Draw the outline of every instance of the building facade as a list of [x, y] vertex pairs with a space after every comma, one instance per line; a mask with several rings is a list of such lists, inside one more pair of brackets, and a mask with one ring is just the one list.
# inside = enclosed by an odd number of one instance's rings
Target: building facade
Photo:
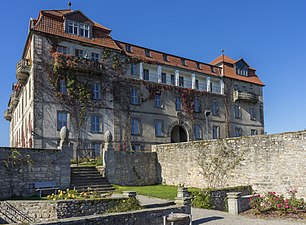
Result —
[[264, 133], [263, 96], [262, 88], [264, 85], [257, 76], [255, 70], [242, 59], [234, 60], [224, 55], [217, 58], [210, 63], [205, 63], [135, 45], [112, 39], [109, 29], [95, 22], [78, 10], [42, 10], [37, 19], [30, 19], [29, 32], [22, 57], [16, 68], [17, 83], [13, 87], [8, 106], [3, 116], [10, 122], [10, 146], [16, 147], [53, 148], [59, 146], [60, 127], [67, 126], [70, 131], [70, 142], [76, 146], [91, 149], [98, 155], [104, 140], [104, 134], [108, 129], [113, 135], [115, 149], [149, 150], [152, 144], [179, 142], [204, 139], [211, 139], [262, 134]]

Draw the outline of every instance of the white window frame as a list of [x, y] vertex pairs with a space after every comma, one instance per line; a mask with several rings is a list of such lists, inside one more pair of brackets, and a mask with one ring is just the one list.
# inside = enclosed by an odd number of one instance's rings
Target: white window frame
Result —
[[57, 111], [57, 130], [60, 131], [62, 127], [67, 126], [68, 126], [68, 113], [64, 111]]
[[[74, 21], [68, 21], [68, 33], [76, 35], [79, 35], [79, 23]], [[70, 32], [70, 31], [70, 26], [72, 30], [72, 32]]]
[[155, 94], [154, 103], [154, 107], [157, 108], [161, 108], [162, 104], [161, 103], [161, 94]]
[[237, 105], [235, 105], [234, 108], [234, 114], [236, 119], [241, 119], [242, 117], [241, 106]]
[[86, 37], [86, 38], [90, 38], [90, 26], [86, 24], [80, 23], [79, 26], [79, 36]]
[[92, 99], [96, 100], [100, 100], [101, 98], [101, 83], [97, 82], [94, 82], [92, 85]]
[[98, 114], [92, 114], [91, 117], [91, 133], [101, 133], [102, 131], [102, 116]]
[[162, 72], [161, 75], [161, 83], [166, 84], [167, 82], [167, 74], [164, 72]]
[[131, 135], [135, 135], [139, 136], [140, 134], [140, 120], [137, 118], [131, 118]]
[[139, 105], [139, 89], [135, 88], [131, 88], [131, 94], [130, 98], [132, 106], [133, 105]]
[[164, 124], [163, 126], [164, 121], [162, 120], [155, 120], [154, 122], [155, 132], [155, 136], [158, 137], [163, 137], [164, 133], [164, 128], [163, 130]]
[[137, 65], [135, 64], [131, 64], [131, 75], [133, 75], [133, 76], [137, 75]]
[[[85, 54], [84, 55], [85, 51], [82, 49], [75, 48], [74, 51], [74, 55], [79, 58], [83, 58]], [[76, 56], [76, 51], [78, 51], [78, 52], [83, 54], [79, 55], [81, 54], [77, 55]]]
[[100, 54], [95, 52], [91, 52], [91, 60], [98, 62], [99, 62], [100, 58]]

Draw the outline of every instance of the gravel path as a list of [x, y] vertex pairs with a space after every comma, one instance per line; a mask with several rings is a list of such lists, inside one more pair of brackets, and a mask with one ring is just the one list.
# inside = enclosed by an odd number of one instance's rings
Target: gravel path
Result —
[[[306, 221], [290, 220], [266, 219], [255, 219], [242, 216], [237, 216], [231, 215], [225, 212], [195, 208], [192, 208], [193, 225], [203, 225], [201, 224], [208, 225], [306, 225]], [[169, 201], [157, 198], [147, 197], [148, 196], [137, 195], [137, 199], [140, 201], [141, 205], [145, 205], [164, 204], [169, 203]]]

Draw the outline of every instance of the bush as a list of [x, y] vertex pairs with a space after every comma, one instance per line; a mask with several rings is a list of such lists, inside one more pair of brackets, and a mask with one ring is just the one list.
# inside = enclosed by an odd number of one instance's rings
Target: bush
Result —
[[207, 190], [192, 190], [190, 191], [192, 199], [191, 204], [192, 207], [208, 209], [212, 209], [211, 196], [211, 191]]
[[304, 200], [296, 198], [295, 195], [291, 195], [291, 198], [286, 198], [282, 195], [278, 195], [274, 192], [268, 192], [267, 194], [263, 195], [254, 195], [250, 200], [250, 204], [251, 208], [255, 210], [255, 213], [268, 213], [274, 211], [278, 211], [284, 213], [297, 213], [300, 211], [305, 211], [306, 207]]
[[60, 190], [58, 190], [57, 194], [48, 195], [47, 198], [47, 199], [52, 200], [59, 200], [76, 199], [94, 199], [101, 198], [101, 197], [97, 192], [93, 191], [89, 188], [88, 189], [86, 192], [80, 192], [80, 193], [76, 190], [71, 190], [67, 189], [66, 191]]
[[126, 212], [129, 211], [133, 211], [145, 208], [141, 206], [139, 202], [136, 198], [127, 198], [129, 199], [125, 199], [119, 202], [118, 205], [114, 206], [114, 207], [107, 210], [107, 213]]

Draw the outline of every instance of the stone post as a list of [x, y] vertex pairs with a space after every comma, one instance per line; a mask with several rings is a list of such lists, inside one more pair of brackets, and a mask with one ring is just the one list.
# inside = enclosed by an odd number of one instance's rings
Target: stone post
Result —
[[228, 213], [234, 215], [238, 215], [240, 210], [240, 206], [241, 192], [229, 192], [231, 193], [227, 193], [228, 203]]
[[191, 198], [189, 194], [188, 189], [185, 187], [178, 186], [177, 198], [176, 196], [174, 203], [178, 205], [183, 205], [185, 209], [185, 213], [190, 214], [191, 214]]
[[105, 137], [105, 142], [103, 150], [103, 165], [105, 169], [105, 174], [107, 175], [108, 173], [108, 169], [110, 168], [107, 168], [108, 158], [108, 154], [111, 154], [108, 152], [112, 152], [114, 150], [112, 144], [112, 135], [110, 131], [108, 131], [110, 130], [106, 131], [104, 135]]

